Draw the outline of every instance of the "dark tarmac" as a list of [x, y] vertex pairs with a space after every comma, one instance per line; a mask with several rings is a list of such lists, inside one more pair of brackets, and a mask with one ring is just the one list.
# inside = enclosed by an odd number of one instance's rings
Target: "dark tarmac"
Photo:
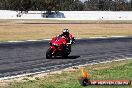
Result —
[[0, 43], [0, 78], [5, 77], [23, 74], [44, 71], [46, 72], [51, 71], [57, 70], [73, 66], [76, 66], [85, 64], [100, 63], [98, 62], [109, 61], [119, 59], [131, 58], [132, 56], [132, 38], [130, 37], [126, 38], [117, 38], [99, 39], [79, 39], [75, 41], [77, 42], [73, 45], [71, 54], [70, 54], [68, 58], [60, 58], [60, 57], [53, 59], [46, 59], [45, 55], [46, 53], [46, 51], [49, 47], [48, 42], [50, 41], [44, 41], [30, 42], [12, 43]]

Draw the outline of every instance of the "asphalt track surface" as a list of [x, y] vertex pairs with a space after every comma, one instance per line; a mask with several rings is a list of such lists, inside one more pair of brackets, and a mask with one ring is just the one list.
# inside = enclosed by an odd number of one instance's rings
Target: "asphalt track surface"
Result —
[[61, 69], [73, 66], [81, 65], [86, 64], [96, 63], [104, 61], [109, 61], [117, 59], [123, 59], [129, 57], [129, 58], [132, 57], [132, 38], [130, 37], [126, 38], [118, 38], [100, 39], [80, 39], [75, 41], [77, 42], [73, 45], [71, 54], [70, 54], [68, 58], [60, 58], [60, 57], [52, 59], [46, 59], [45, 54], [46, 52], [49, 47], [48, 43], [49, 41], [28, 42], [16, 43], [0, 43], [0, 78], [5, 77], [23, 74], [30, 73], [32, 73], [42, 71], [46, 71], [44, 72], [51, 71]]

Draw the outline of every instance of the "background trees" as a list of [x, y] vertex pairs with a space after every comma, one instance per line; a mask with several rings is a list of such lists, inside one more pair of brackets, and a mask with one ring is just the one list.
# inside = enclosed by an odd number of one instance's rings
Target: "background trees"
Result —
[[95, 10], [99, 11], [119, 11], [124, 10], [122, 11], [131, 10], [132, 12], [132, 0], [129, 0], [129, 3], [128, 0], [87, 0], [84, 2], [79, 1], [81, 0], [0, 0], [0, 9], [3, 10], [16, 10], [25, 11], [32, 10], [49, 11], [83, 11], [81, 10], [86, 11], [92, 11], [90, 10], [95, 11]]

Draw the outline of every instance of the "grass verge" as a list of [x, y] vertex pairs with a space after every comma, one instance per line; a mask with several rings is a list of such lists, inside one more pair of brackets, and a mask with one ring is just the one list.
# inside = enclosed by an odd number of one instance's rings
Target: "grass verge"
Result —
[[[78, 68], [78, 70], [74, 70], [62, 71], [61, 74], [56, 74], [58, 73], [54, 74], [50, 75], [50, 73], [48, 76], [36, 77], [33, 79], [29, 79], [32, 77], [28, 78], [29, 77], [22, 79], [24, 80], [26, 81], [20, 81], [18, 82], [14, 81], [7, 84], [9, 85], [1, 87], [4, 88], [85, 88], [79, 85], [78, 78], [79, 77], [81, 76], [81, 72]], [[91, 65], [85, 67], [88, 71], [90, 75], [90, 79], [121, 79], [125, 79], [132, 80], [132, 60], [126, 60], [124, 61], [114, 62], [102, 64], [93, 65], [89, 66]], [[131, 86], [87, 86], [86, 88], [132, 88], [132, 84]]]
[[[66, 28], [70, 29], [71, 34], [77, 38], [81, 38], [98, 37], [102, 37], [119, 36], [132, 36], [132, 21], [96, 21], [67, 21], [49, 20], [0, 20], [0, 41], [2, 42], [9, 41], [34, 40], [51, 39], [52, 37], [57, 35], [61, 33], [64, 28]], [[57, 23], [65, 23], [63, 24], [55, 24]], [[77, 24], [72, 24], [73, 23], [79, 23]], [[68, 24], [64, 24], [67, 23], [68, 23]], [[48, 23], [50, 24], [47, 24]], [[80, 23], [82, 24], [79, 24]]]

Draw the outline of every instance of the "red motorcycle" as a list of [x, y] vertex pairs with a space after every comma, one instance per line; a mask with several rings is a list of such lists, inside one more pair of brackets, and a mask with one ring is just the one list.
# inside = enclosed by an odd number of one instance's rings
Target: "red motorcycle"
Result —
[[73, 37], [72, 43], [67, 44], [66, 39], [62, 37], [58, 37], [56, 40], [55, 37], [53, 38], [52, 39], [50, 43], [49, 41], [50, 47], [47, 51], [46, 54], [46, 58], [49, 59], [53, 58], [54, 55], [54, 57], [57, 56], [68, 57], [69, 53], [70, 55], [71, 50], [71, 46], [74, 42], [75, 39]]

